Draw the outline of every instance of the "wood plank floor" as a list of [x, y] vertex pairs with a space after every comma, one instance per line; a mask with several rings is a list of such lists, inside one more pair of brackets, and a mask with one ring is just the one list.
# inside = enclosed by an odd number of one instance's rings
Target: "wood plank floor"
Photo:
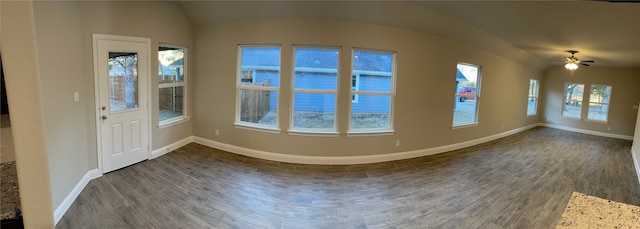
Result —
[[630, 204], [640, 205], [640, 188], [630, 152], [631, 141], [599, 137], [546, 128], [535, 128], [528, 131], [465, 149], [425, 157], [375, 164], [332, 166], [280, 163], [232, 154], [193, 143], [153, 160], [147, 161], [107, 174], [90, 182], [57, 225], [57, 228], [504, 228], [554, 228], [562, 213], [573, 191]]

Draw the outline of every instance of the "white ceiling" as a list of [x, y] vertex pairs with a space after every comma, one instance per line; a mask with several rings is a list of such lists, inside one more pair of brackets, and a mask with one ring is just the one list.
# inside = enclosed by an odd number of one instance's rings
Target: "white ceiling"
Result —
[[616, 3], [589, 1], [488, 2], [474, 1], [470, 2], [396, 1], [263, 1], [256, 2], [237, 1], [179, 1], [191, 21], [196, 25], [223, 23], [234, 20], [259, 19], [279, 19], [290, 18], [355, 21], [403, 28], [462, 42], [522, 62], [529, 63], [533, 66], [540, 69], [563, 64], [564, 57], [569, 55], [565, 50], [573, 49], [581, 52], [575, 56], [584, 60], [591, 59], [596, 61], [592, 66], [609, 67], [631, 67], [640, 68], [640, 3]]

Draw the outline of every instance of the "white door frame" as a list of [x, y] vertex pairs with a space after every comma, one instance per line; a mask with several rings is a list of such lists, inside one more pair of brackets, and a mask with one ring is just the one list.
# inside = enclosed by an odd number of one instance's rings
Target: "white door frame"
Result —
[[114, 35], [102, 34], [92, 34], [93, 54], [94, 82], [94, 116], [96, 127], [96, 141], [98, 165], [99, 174], [104, 174], [103, 170], [102, 145], [101, 121], [99, 108], [100, 102], [100, 93], [99, 89], [100, 87], [98, 64], [98, 40], [124, 41], [131, 42], [145, 43], [147, 48], [147, 55], [149, 58], [149, 62], [147, 65], [147, 71], [149, 74], [147, 78], [147, 99], [146, 104], [139, 104], [139, 106], [145, 106], [148, 110], [147, 114], [148, 126], [147, 124], [148, 134], [147, 159], [150, 158], [152, 151], [151, 147], [152, 143], [152, 112], [150, 104], [152, 99], [151, 94], [151, 84], [153, 75], [151, 64], [151, 42], [150, 38], [146, 38]]

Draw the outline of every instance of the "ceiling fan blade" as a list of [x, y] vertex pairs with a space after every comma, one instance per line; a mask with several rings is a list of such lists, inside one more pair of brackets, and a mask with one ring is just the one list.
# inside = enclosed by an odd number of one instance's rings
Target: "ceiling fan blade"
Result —
[[591, 66], [589, 64], [581, 63], [580, 62], [581, 65], [586, 66]]
[[584, 62], [589, 63], [593, 63], [596, 61], [592, 60], [583, 60], [579, 62], [586, 63]]

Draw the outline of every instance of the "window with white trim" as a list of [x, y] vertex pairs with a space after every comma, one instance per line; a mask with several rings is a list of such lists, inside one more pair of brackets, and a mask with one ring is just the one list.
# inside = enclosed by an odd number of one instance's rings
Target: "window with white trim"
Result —
[[592, 121], [596, 121], [607, 122], [608, 120], [608, 113], [611, 94], [612, 87], [607, 85], [591, 85], [590, 90], [589, 104], [588, 111], [587, 119]]
[[530, 79], [527, 108], [527, 115], [529, 116], [536, 115], [537, 113], [538, 99], [539, 89], [539, 85], [538, 80], [532, 79]]
[[316, 132], [336, 132], [336, 111], [339, 56], [340, 49], [327, 47], [294, 47], [294, 71], [292, 87], [293, 87], [293, 95], [291, 129], [296, 130]]
[[[393, 131], [393, 103], [395, 95], [395, 52], [363, 49], [354, 49], [352, 59], [352, 86], [350, 98], [352, 102], [350, 108], [349, 132], [356, 133], [365, 133], [388, 132]], [[353, 79], [354, 75], [356, 80], [354, 86]]]
[[158, 65], [159, 99], [159, 124], [160, 126], [184, 120], [187, 116], [186, 108], [187, 104], [187, 100], [186, 67], [186, 47], [164, 44], [160, 44], [158, 50]]
[[566, 83], [565, 85], [564, 100], [562, 114], [562, 116], [572, 118], [580, 119], [582, 110], [581, 111], [583, 100], [584, 84]]
[[261, 46], [241, 45], [238, 49], [238, 57], [236, 105], [236, 125], [268, 129], [278, 129], [278, 97], [280, 77], [280, 46]]
[[464, 63], [457, 63], [456, 82], [453, 121], [453, 127], [473, 125], [478, 124], [478, 114], [480, 99], [481, 71], [481, 67], [476, 65]]

